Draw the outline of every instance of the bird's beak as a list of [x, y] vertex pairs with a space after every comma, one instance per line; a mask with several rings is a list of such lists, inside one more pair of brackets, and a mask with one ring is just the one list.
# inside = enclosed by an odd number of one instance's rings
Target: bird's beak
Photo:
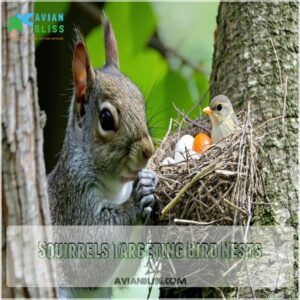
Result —
[[202, 110], [205, 114], [210, 115], [214, 114], [213, 113], [213, 109], [212, 111], [211, 109], [209, 106], [207, 107]]

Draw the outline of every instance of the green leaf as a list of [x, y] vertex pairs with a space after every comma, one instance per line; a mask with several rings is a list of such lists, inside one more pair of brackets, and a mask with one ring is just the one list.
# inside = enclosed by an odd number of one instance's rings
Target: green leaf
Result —
[[[165, 58], [160, 55], [157, 51], [146, 46], [155, 29], [156, 21], [161, 22], [160, 18], [157, 19], [153, 16], [152, 7], [149, 3], [119, 3], [111, 2], [106, 4], [105, 10], [113, 26], [118, 44], [120, 59], [120, 69], [127, 76], [140, 88], [147, 101], [147, 114], [152, 131], [154, 136], [162, 139], [169, 125], [170, 117], [177, 118], [178, 114], [174, 108], [173, 103], [182, 111], [186, 113], [193, 107], [198, 95], [201, 96], [208, 90], [208, 80], [207, 76], [189, 71], [184, 75], [181, 71], [172, 70]], [[89, 34], [86, 38], [86, 42], [91, 63], [95, 67], [102, 67], [105, 62], [103, 35], [103, 30], [101, 26], [97, 26]], [[200, 107], [197, 107], [190, 113], [189, 117], [195, 119], [200, 116]], [[171, 31], [176, 35], [177, 26]], [[174, 18], [169, 12], [168, 19]], [[199, 32], [197, 27], [194, 31]], [[162, 23], [167, 24], [164, 20]]]
[[207, 106], [209, 105], [210, 95], [209, 86], [209, 82], [205, 75], [201, 74], [194, 74], [194, 81], [199, 92], [199, 100], [201, 99], [200, 107], [201, 109], [200, 113], [202, 116], [202, 109]]
[[[155, 88], [151, 94], [149, 98], [148, 103], [147, 115], [150, 121], [150, 127], [154, 127], [153, 134], [156, 137], [162, 138], [164, 135], [169, 125], [170, 120], [171, 116], [173, 119], [178, 117], [178, 114], [174, 107], [173, 103], [184, 113], [188, 113], [195, 103], [191, 95], [186, 81], [180, 73], [174, 71], [169, 69], [164, 78], [160, 80]], [[199, 117], [199, 107], [196, 107], [188, 116], [193, 119]]]
[[[119, 3], [110, 2], [105, 7], [105, 11], [109, 18], [112, 24], [118, 45], [120, 64], [122, 68], [123, 63], [127, 63], [129, 57], [133, 51], [133, 45], [129, 19], [130, 11], [130, 4], [125, 2]], [[105, 63], [105, 56], [103, 36], [103, 29], [101, 25], [99, 25], [90, 32], [86, 38], [86, 43], [88, 50], [89, 55], [91, 62], [94, 67], [102, 67]]]
[[129, 19], [131, 27], [130, 29], [132, 37], [133, 47], [133, 52], [136, 53], [142, 50], [146, 47], [149, 40], [155, 30], [156, 21], [150, 4], [145, 2], [130, 3], [130, 10]]
[[89, 33], [85, 39], [86, 44], [90, 62], [94, 68], [98, 68], [102, 67], [105, 63], [105, 57], [103, 41], [103, 36], [104, 34], [102, 26], [97, 26]]
[[168, 70], [168, 66], [166, 62], [157, 52], [152, 49], [147, 49], [135, 55], [128, 56], [128, 60], [121, 67], [122, 72], [128, 76], [131, 80], [135, 82], [140, 89], [141, 89], [145, 96], [147, 98], [155, 84], [162, 78], [164, 77]]
[[18, 31], [22, 31], [23, 27], [22, 23], [18, 18], [13, 16], [8, 18], [8, 22], [7, 27], [8, 27], [8, 31], [16, 30]]
[[131, 31], [130, 18], [130, 7], [131, 3], [123, 2], [110, 2], [105, 5], [105, 10], [113, 26], [113, 27], [118, 45], [121, 65], [124, 63], [128, 55], [130, 55], [133, 51], [133, 44]]
[[164, 43], [194, 63], [199, 64], [204, 67], [207, 73], [210, 73], [212, 60], [214, 31], [216, 28], [216, 19], [218, 4], [218, 2], [208, 3], [195, 2], [191, 3], [161, 3], [156, 2], [152, 3], [158, 22], [159, 30], [159, 34]]
[[[166, 91], [166, 96], [169, 102], [174, 103], [182, 112], [187, 113], [190, 111], [195, 102], [191, 95], [187, 82], [180, 73], [170, 70], [169, 71], [166, 77], [166, 81], [165, 85]], [[194, 109], [189, 115], [190, 118], [198, 117], [199, 113], [199, 109]], [[172, 116], [175, 117], [178, 115], [174, 108], [172, 111]]]
[[[124, 2], [120, 3], [111, 2], [105, 6], [105, 10], [113, 26], [118, 44], [121, 68], [127, 69], [128, 67], [139, 53], [145, 51], [147, 43], [155, 29], [155, 19], [150, 4], [146, 3], [128, 3]], [[86, 39], [86, 42], [90, 52], [92, 62], [95, 62], [95, 66], [99, 67], [103, 65], [104, 61], [101, 64], [100, 59], [104, 58], [104, 48], [102, 40], [103, 40], [103, 31], [100, 25], [90, 33]], [[101, 56], [99, 59], [99, 53]]]

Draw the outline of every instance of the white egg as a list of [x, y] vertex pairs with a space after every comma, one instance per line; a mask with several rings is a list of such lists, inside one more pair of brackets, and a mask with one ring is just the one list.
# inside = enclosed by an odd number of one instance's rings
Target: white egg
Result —
[[187, 153], [191, 156], [196, 154], [197, 153], [192, 150], [193, 147], [194, 137], [190, 135], [185, 135], [180, 138], [175, 147], [175, 160], [176, 162], [180, 162], [185, 160], [187, 156]]
[[164, 160], [162, 161], [162, 165], [167, 165], [176, 163], [175, 162], [175, 160], [174, 159], [170, 157], [168, 157], [164, 158]]

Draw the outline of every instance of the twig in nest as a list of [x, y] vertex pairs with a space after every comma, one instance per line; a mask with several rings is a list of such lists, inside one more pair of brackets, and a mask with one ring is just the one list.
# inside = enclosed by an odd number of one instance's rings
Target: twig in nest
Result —
[[245, 215], [248, 216], [248, 213], [236, 205], [231, 202], [225, 198], [224, 197], [223, 201], [230, 206], [235, 209], [240, 211], [241, 212]]
[[200, 171], [194, 176], [192, 180], [185, 185], [178, 193], [176, 197], [162, 210], [161, 216], [162, 218], [166, 215], [168, 211], [174, 207], [180, 200], [183, 194], [195, 183], [200, 179], [205, 176], [207, 175], [214, 170], [216, 164], [219, 160], [220, 159], [216, 159], [215, 162], [213, 162], [208, 166], [201, 171]]
[[203, 130], [209, 134], [211, 134], [211, 131], [206, 128], [200, 124], [195, 121], [191, 120], [188, 116], [178, 109], [176, 105], [173, 102], [173, 105], [178, 114], [181, 115], [186, 122], [195, 126]]
[[[260, 173], [260, 165], [257, 161], [261, 145], [260, 136], [253, 131], [250, 119], [250, 106], [247, 113], [244, 112], [240, 118], [242, 120], [240, 128], [231, 136], [222, 141], [222, 145], [215, 145], [209, 148], [205, 153], [200, 155], [195, 159], [189, 159], [178, 164], [166, 165], [161, 164], [165, 157], [173, 155], [175, 145], [178, 140], [178, 131], [169, 135], [161, 150], [155, 154], [150, 167], [162, 178], [156, 192], [158, 199], [159, 212], [161, 212], [160, 223], [168, 222], [172, 224], [175, 218], [194, 222], [224, 225], [251, 225], [253, 211], [257, 207], [253, 201], [266, 198], [263, 179]], [[182, 130], [182, 134], [195, 134], [195, 127], [190, 125]], [[203, 125], [205, 126], [205, 119]]]
[[202, 222], [190, 220], [180, 219], [175, 218], [174, 221], [176, 223], [190, 224], [197, 225], [211, 225], [217, 222], [217, 219], [216, 221], [206, 222]]
[[[167, 140], [170, 133], [172, 129], [173, 120], [174, 119], [170, 118], [169, 126], [167, 131], [162, 141], [158, 150], [159, 152], [162, 149], [166, 141]], [[152, 162], [153, 156], [152, 156], [148, 162], [147, 165], [147, 167], [150, 166], [151, 162]]]

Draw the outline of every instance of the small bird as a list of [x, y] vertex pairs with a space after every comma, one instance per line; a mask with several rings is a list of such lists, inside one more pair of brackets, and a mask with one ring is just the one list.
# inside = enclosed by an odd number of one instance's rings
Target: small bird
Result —
[[228, 97], [223, 95], [219, 95], [211, 99], [210, 106], [203, 109], [203, 112], [208, 115], [209, 115], [212, 123], [212, 136], [211, 134], [212, 143], [215, 144], [232, 134], [238, 126], [238, 120], [235, 114], [231, 103]]

